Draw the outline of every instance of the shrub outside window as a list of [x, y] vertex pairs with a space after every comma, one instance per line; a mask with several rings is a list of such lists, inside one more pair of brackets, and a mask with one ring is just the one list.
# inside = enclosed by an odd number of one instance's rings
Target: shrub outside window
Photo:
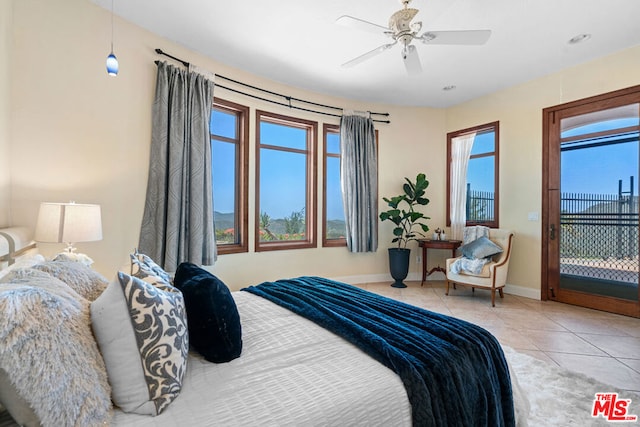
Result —
[[317, 130], [317, 123], [310, 121], [257, 110], [256, 115], [257, 128], [256, 133], [256, 236], [255, 243], [256, 251], [277, 250], [316, 247], [316, 182], [317, 168], [316, 164]]

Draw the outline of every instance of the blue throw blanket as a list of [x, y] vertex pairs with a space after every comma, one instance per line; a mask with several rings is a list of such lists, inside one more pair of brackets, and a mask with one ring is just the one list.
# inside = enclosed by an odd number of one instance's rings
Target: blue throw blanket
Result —
[[265, 298], [315, 322], [357, 346], [369, 355], [395, 372], [404, 383], [412, 409], [413, 425], [418, 426], [484, 426], [491, 427], [515, 425], [515, 420], [510, 378], [506, 361], [499, 343], [490, 333], [476, 325], [448, 316], [432, 312], [345, 284], [318, 277], [302, 277], [300, 278], [268, 282], [242, 289]]

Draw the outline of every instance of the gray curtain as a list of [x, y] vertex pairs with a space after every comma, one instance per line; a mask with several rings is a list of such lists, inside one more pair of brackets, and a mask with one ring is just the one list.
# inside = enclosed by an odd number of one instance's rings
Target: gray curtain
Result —
[[179, 264], [186, 261], [201, 265], [214, 265], [217, 254], [213, 221], [213, 206], [210, 135], [209, 124], [213, 99], [214, 83], [201, 75], [174, 67], [163, 62], [158, 62], [156, 91], [153, 107], [151, 153], [146, 199], [139, 244], [140, 252], [147, 254], [167, 271], [175, 271]]
[[340, 133], [341, 167], [341, 183], [346, 225], [346, 234], [347, 246], [351, 252], [376, 252], [378, 245], [378, 239], [377, 232], [378, 228], [377, 181], [377, 151], [373, 121], [369, 118], [356, 115], [346, 115], [341, 118]]

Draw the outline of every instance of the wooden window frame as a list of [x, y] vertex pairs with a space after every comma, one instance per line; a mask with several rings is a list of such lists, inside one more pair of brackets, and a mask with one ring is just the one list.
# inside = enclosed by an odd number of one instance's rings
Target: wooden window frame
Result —
[[[236, 139], [232, 139], [216, 135], [215, 139], [236, 144], [237, 148], [236, 157], [236, 176], [235, 193], [236, 197], [235, 216], [236, 231], [239, 235], [239, 239], [238, 243], [232, 244], [218, 244], [217, 249], [219, 255], [238, 253], [243, 253], [248, 252], [248, 177], [249, 153], [249, 107], [219, 98], [214, 98], [213, 108], [232, 114], [236, 115], [237, 120]], [[214, 209], [215, 207], [215, 194], [214, 196]], [[211, 140], [214, 137], [211, 132]]]
[[322, 222], [323, 226], [322, 235], [322, 243], [323, 247], [347, 247], [346, 237], [334, 239], [327, 239], [327, 233], [328, 228], [327, 225], [327, 161], [328, 157], [336, 157], [341, 159], [341, 154], [327, 153], [327, 137], [329, 133], [340, 133], [340, 125], [325, 124], [323, 126], [323, 141], [324, 145], [323, 154], [323, 213]]
[[[255, 188], [255, 252], [309, 248], [317, 248], [317, 210], [316, 206], [317, 194], [317, 154], [318, 124], [317, 122], [260, 110], [256, 110], [256, 165]], [[260, 242], [260, 165], [261, 161], [260, 154], [261, 148], [267, 148], [293, 152], [300, 152], [298, 150], [277, 146], [262, 145], [260, 137], [260, 128], [262, 121], [307, 130], [306, 153], [306, 170], [307, 176], [305, 217], [306, 221], [306, 239], [298, 241], [286, 241]]]
[[474, 132], [479, 133], [491, 130], [494, 132], [494, 153], [484, 153], [470, 156], [470, 160], [477, 158], [492, 156], [494, 157], [494, 216], [493, 221], [466, 221], [466, 226], [481, 225], [493, 228], [499, 228], [499, 153], [499, 121], [492, 122], [460, 130], [447, 133], [447, 165], [446, 210], [447, 226], [451, 225], [450, 213], [451, 177], [451, 145], [453, 138]]

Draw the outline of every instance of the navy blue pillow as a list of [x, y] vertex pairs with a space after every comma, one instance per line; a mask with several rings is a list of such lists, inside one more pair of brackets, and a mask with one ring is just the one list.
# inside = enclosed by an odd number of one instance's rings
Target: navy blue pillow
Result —
[[185, 262], [178, 266], [174, 279], [174, 286], [183, 292], [187, 315], [190, 345], [210, 362], [219, 363], [227, 362], [240, 356], [242, 349], [242, 334], [239, 314], [234, 300], [228, 287], [214, 275], [194, 264]]

